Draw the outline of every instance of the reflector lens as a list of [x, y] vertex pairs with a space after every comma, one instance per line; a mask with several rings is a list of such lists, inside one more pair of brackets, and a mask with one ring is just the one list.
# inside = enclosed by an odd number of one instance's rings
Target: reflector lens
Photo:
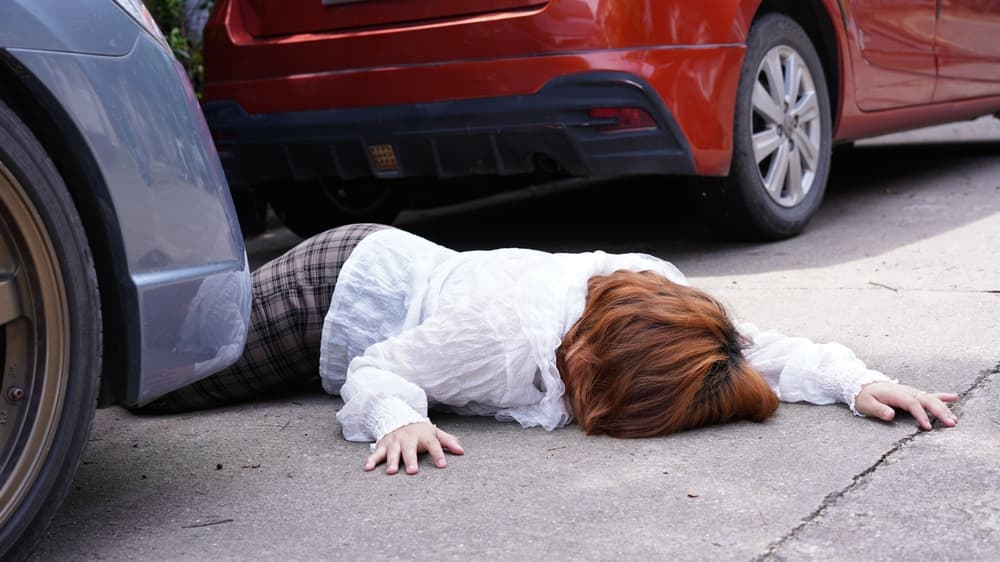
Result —
[[399, 166], [394, 149], [390, 144], [369, 145], [368, 150], [376, 171], [383, 172], [391, 172], [399, 170]]
[[614, 119], [615, 123], [599, 126], [598, 131], [602, 133], [620, 132], [655, 129], [657, 128], [657, 124], [650, 114], [641, 108], [592, 108], [589, 113], [590, 118], [595, 119]]

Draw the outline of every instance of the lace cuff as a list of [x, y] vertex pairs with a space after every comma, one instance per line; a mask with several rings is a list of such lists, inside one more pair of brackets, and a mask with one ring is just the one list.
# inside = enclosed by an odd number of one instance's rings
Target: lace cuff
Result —
[[369, 428], [371, 427], [377, 443], [383, 436], [401, 427], [415, 423], [430, 422], [429, 418], [418, 413], [405, 401], [398, 397], [389, 396], [379, 398], [368, 413]]

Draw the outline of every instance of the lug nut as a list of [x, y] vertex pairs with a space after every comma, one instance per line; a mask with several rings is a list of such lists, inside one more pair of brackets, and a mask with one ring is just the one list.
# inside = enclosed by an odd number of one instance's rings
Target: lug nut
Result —
[[7, 398], [13, 401], [17, 401], [21, 400], [24, 396], [25, 393], [22, 387], [17, 386], [13, 386], [8, 389], [7, 394]]

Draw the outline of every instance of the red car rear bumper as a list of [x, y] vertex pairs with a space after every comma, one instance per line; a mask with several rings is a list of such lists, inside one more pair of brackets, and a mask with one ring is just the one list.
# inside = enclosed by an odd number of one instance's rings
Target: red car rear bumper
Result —
[[[576, 176], [605, 176], [629, 174], [690, 174], [696, 171], [689, 146], [666, 107], [648, 84], [628, 74], [604, 72], [575, 74], [555, 79], [533, 94], [426, 103], [282, 113], [249, 114], [234, 100], [205, 103], [206, 117], [212, 129], [231, 185], [238, 189], [251, 183], [285, 178], [300, 179], [329, 176], [351, 179], [370, 177], [454, 177], [491, 174], [510, 175], [558, 167]], [[632, 129], [609, 130], [621, 125], [617, 118], [591, 112], [596, 108], [632, 108], [653, 119]]]
[[[330, 123], [342, 123], [334, 112], [356, 109], [418, 111], [426, 104], [534, 96], [565, 77], [594, 73], [619, 73], [642, 83], [647, 95], [676, 126], [672, 133], [688, 153], [695, 174], [714, 175], [727, 174], [731, 158], [733, 106], [744, 50], [741, 31], [745, 26], [733, 2], [711, 8], [695, 7], [701, 26], [678, 25], [676, 10], [652, 11], [645, 19], [632, 12], [641, 4], [624, 0], [602, 17], [572, 13], [575, 3], [553, 2], [542, 8], [437, 23], [276, 36], [253, 36], [245, 23], [252, 13], [240, 2], [221, 3], [206, 31], [206, 58], [210, 62], [204, 100], [233, 102], [254, 118], [328, 111]], [[272, 120], [276, 123], [288, 121], [283, 117]], [[667, 1], [661, 8], [677, 4]]]

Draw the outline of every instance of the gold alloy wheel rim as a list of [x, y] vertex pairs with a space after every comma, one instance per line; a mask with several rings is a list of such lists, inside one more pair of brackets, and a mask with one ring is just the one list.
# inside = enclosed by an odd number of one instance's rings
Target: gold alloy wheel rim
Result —
[[71, 335], [65, 286], [53, 244], [34, 206], [21, 185], [6, 166], [0, 161], [0, 365], [3, 369], [0, 390], [0, 497], [0, 526], [5, 525], [20, 505], [38, 478], [57, 431], [68, 382], [68, 361]]

